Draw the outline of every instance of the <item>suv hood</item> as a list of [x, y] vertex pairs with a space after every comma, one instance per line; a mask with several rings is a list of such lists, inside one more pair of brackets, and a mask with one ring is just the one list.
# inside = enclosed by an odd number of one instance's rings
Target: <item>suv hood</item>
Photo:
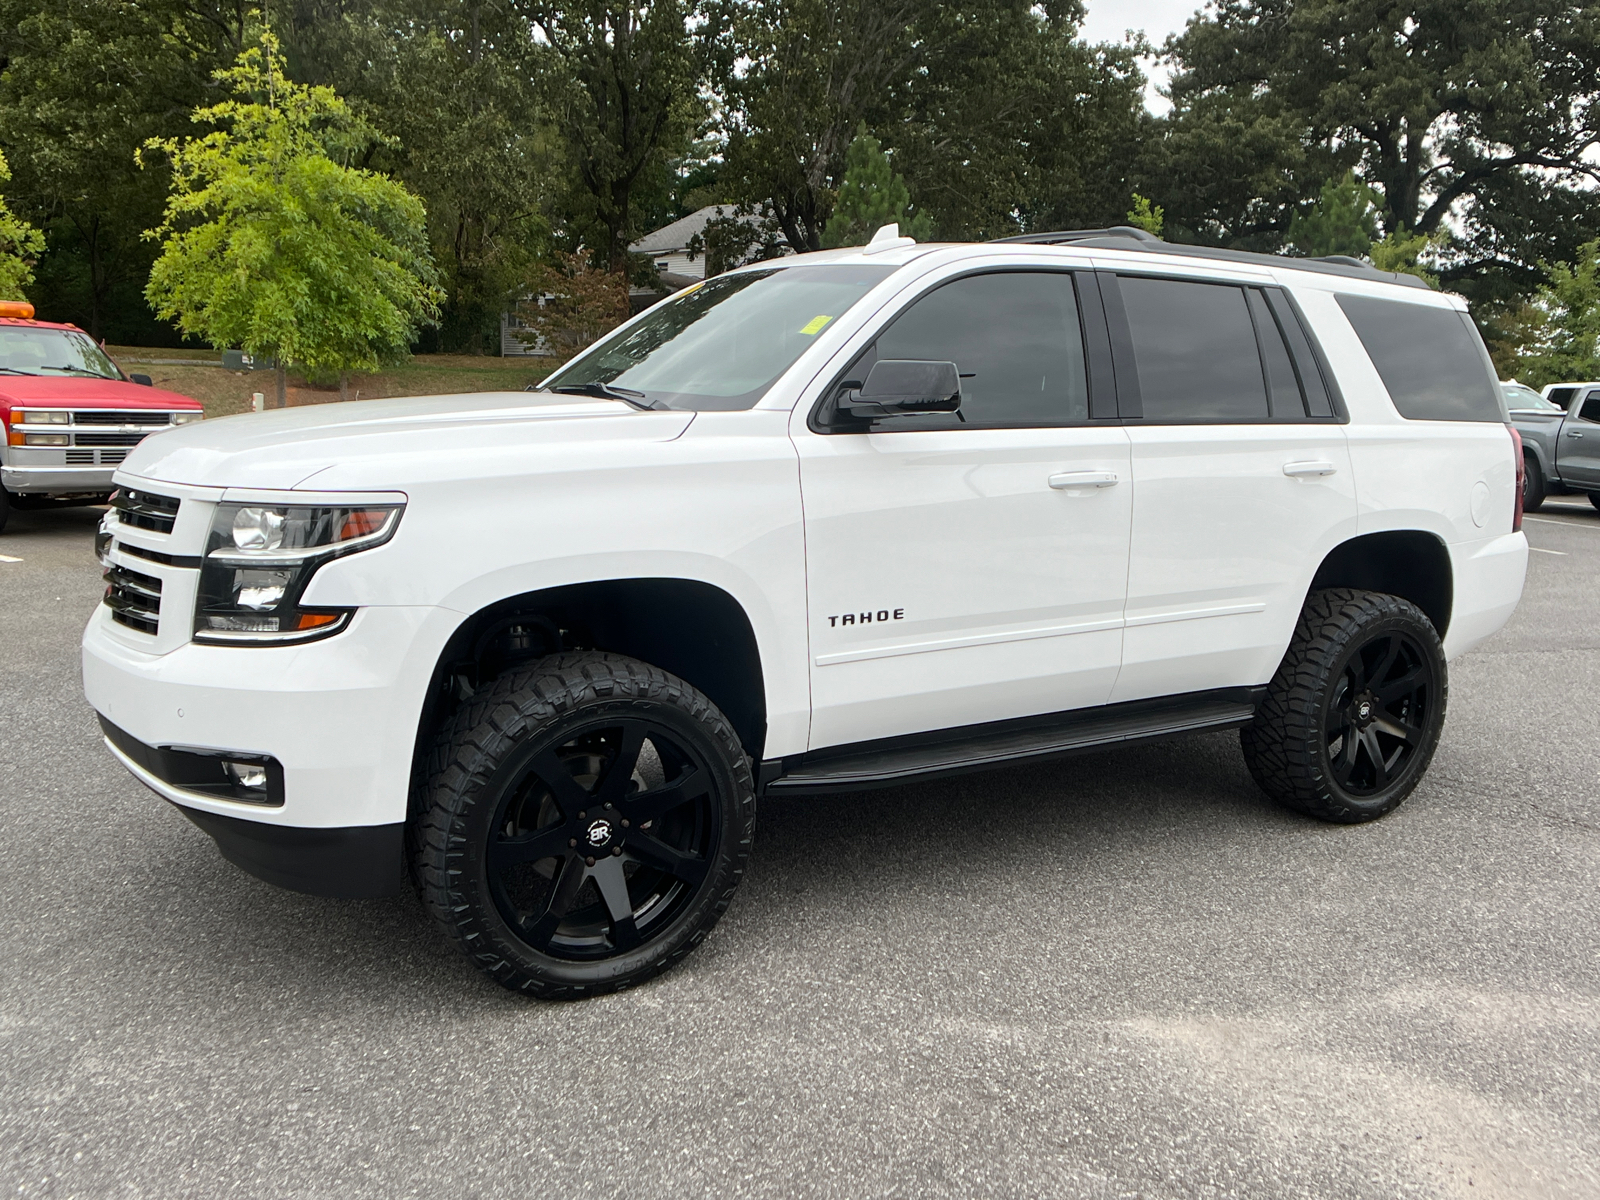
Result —
[[245, 414], [179, 427], [145, 438], [126, 458], [121, 472], [150, 480], [213, 487], [284, 489], [297, 487], [316, 475], [316, 489], [381, 489], [438, 477], [472, 472], [474, 459], [507, 452], [531, 456], [540, 450], [623, 440], [668, 441], [680, 435], [694, 418], [692, 412], [640, 411], [621, 401], [544, 393], [500, 392], [343, 402]]

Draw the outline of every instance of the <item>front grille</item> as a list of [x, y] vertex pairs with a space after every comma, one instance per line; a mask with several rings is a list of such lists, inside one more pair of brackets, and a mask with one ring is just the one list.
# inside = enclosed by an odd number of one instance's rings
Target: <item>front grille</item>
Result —
[[66, 450], [65, 455], [65, 461], [67, 465], [95, 465], [95, 450]]
[[180, 507], [180, 499], [123, 488], [118, 491], [113, 502], [121, 524], [162, 533], [171, 533]]
[[102, 450], [99, 455], [99, 460], [102, 465], [111, 465], [121, 463], [127, 456], [127, 450]]
[[154, 635], [158, 632], [160, 603], [162, 584], [160, 579], [139, 573], [120, 566], [112, 566], [103, 575], [108, 587], [103, 601], [112, 611], [113, 620], [143, 633]]
[[76, 433], [74, 437], [74, 444], [78, 446], [109, 446], [128, 447], [135, 446], [149, 434], [143, 433]]
[[165, 426], [171, 423], [171, 414], [166, 412], [93, 410], [74, 412], [73, 423], [80, 426], [104, 425], [121, 426], [131, 425], [140, 426]]

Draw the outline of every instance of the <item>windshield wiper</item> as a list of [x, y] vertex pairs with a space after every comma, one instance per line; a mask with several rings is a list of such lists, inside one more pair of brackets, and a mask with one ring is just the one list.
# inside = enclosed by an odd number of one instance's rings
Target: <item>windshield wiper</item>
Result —
[[648, 401], [644, 393], [603, 383], [594, 383], [559, 385], [544, 390], [556, 393], [588, 396], [623, 401], [640, 410], [670, 410], [670, 406], [661, 401]]
[[30, 372], [8, 367], [0, 367], [0, 373], [25, 376], [32, 376], [36, 374], [35, 372]]
[[39, 369], [46, 371], [52, 371], [73, 372], [90, 375], [96, 378], [110, 378], [97, 371], [79, 366], [73, 365], [65, 366], [43, 366]]

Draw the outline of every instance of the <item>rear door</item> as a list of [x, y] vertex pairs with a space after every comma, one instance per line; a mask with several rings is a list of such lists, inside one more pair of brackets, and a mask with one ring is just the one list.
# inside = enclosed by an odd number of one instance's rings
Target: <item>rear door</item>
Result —
[[1557, 440], [1557, 468], [1562, 482], [1583, 486], [1600, 485], [1600, 388], [1585, 390], [1580, 398], [1574, 398]]
[[1119, 398], [1132, 450], [1133, 510], [1122, 667], [1111, 701], [1264, 683], [1272, 676], [1288, 643], [1315, 568], [1327, 551], [1356, 532], [1357, 508], [1348, 450], [1335, 396], [1288, 295], [1271, 285], [1121, 272], [1101, 277], [1116, 360]]

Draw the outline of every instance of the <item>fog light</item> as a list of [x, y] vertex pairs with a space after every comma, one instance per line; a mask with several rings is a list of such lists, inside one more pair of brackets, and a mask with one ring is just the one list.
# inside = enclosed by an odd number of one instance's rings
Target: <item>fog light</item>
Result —
[[224, 765], [228, 774], [237, 786], [247, 789], [265, 791], [267, 784], [267, 774], [266, 765], [259, 763], [225, 761]]

